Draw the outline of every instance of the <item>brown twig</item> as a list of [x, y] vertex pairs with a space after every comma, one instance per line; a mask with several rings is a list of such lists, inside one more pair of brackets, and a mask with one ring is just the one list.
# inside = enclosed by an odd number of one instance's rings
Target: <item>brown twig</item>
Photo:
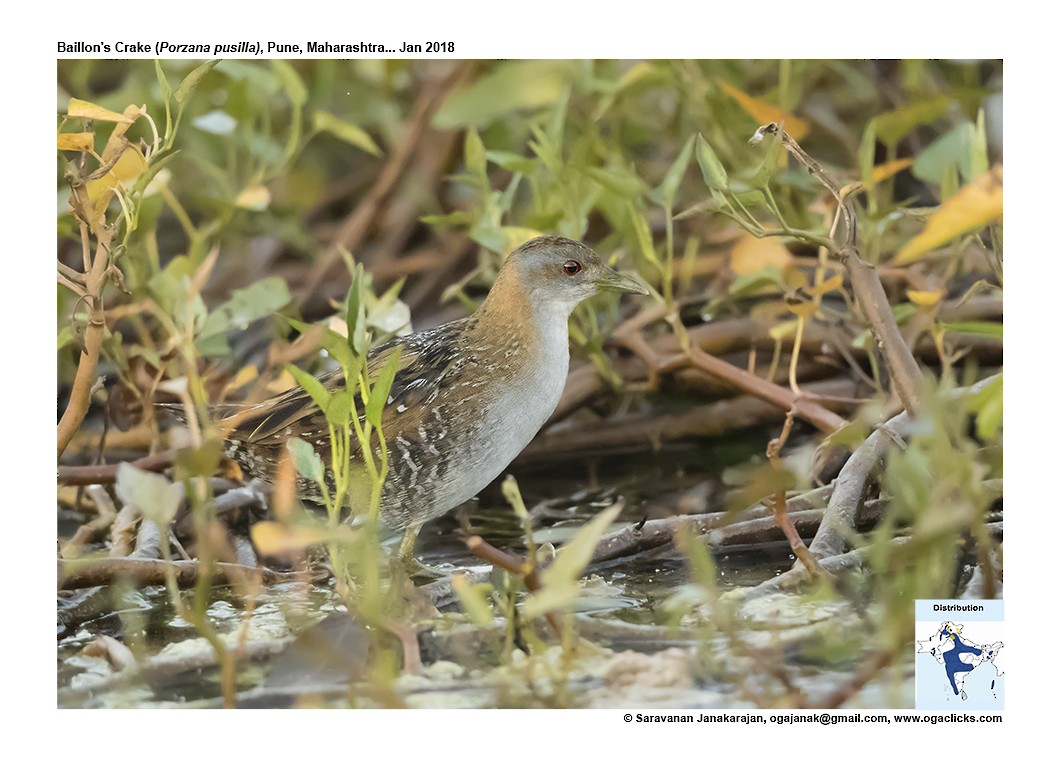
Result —
[[[788, 515], [786, 494], [784, 490], [778, 490], [774, 496], [773, 507], [773, 518], [776, 525], [784, 534], [792, 551], [807, 570], [817, 578], [824, 577], [824, 572], [820, 567], [813, 553], [809, 551]], [[783, 463], [780, 458], [780, 453], [790, 434], [794, 418], [794, 411], [788, 411], [781, 433], [778, 437], [770, 441], [767, 447], [766, 455], [774, 469], [783, 470]]]
[[[165, 583], [169, 568], [175, 573], [177, 584], [181, 587], [193, 586], [201, 575], [202, 563], [196, 560], [170, 561], [158, 559], [111, 558], [87, 558], [79, 560], [58, 559], [58, 589], [75, 589], [110, 584], [120, 579], [130, 579], [142, 585], [157, 585]], [[284, 573], [265, 568], [255, 569], [232, 563], [212, 563], [211, 575], [214, 581], [224, 583], [237, 583], [254, 578], [259, 571], [266, 585], [306, 578], [306, 573]]]
[[[535, 564], [529, 561], [517, 557], [495, 547], [484, 540], [481, 536], [474, 535], [467, 537], [466, 544], [470, 552], [484, 561], [494, 566], [521, 578], [530, 592], [540, 591], [542, 585]], [[563, 636], [561, 623], [556, 615], [551, 611], [544, 615], [558, 638]]]
[[672, 315], [668, 319], [671, 323], [679, 343], [692, 364], [753, 396], [782, 408], [786, 411], [794, 411], [796, 416], [810, 423], [823, 432], [831, 434], [847, 423], [844, 419], [818, 403], [800, 401], [796, 394], [789, 389], [782, 387], [705, 352], [692, 342], [690, 335], [676, 316]]
[[[555, 461], [559, 458], [588, 454], [603, 455], [643, 449], [657, 449], [660, 445], [685, 439], [715, 436], [731, 430], [742, 429], [774, 420], [779, 414], [776, 406], [752, 395], [743, 395], [699, 406], [679, 413], [636, 415], [580, 424], [575, 428], [557, 428], [538, 435], [516, 460], [520, 465]], [[846, 379], [832, 379], [805, 385], [812, 391], [829, 395], [851, 396], [855, 394], [855, 384]], [[814, 403], [800, 402], [800, 406], [817, 407]]]
[[[720, 548], [773, 542], [788, 539], [785, 533], [778, 530], [772, 518], [768, 517], [757, 518], [728, 524], [710, 531], [705, 537], [710, 546]], [[800, 537], [810, 537], [816, 532], [825, 514], [825, 508], [821, 508], [796, 511], [788, 510], [788, 517]], [[859, 528], [867, 528], [878, 521], [886, 509], [887, 500], [875, 499], [866, 502], [859, 518]]]
[[97, 509], [97, 516], [90, 521], [81, 525], [60, 551], [61, 556], [65, 558], [78, 557], [86, 545], [98, 540], [104, 536], [111, 527], [117, 517], [117, 511], [111, 498], [100, 485], [90, 485], [87, 490]]
[[126, 557], [132, 553], [136, 535], [136, 525], [141, 516], [140, 510], [135, 505], [125, 505], [119, 511], [111, 527], [111, 546], [108, 555], [113, 558]]
[[[705, 535], [717, 529], [747, 521], [768, 519], [773, 513], [766, 505], [759, 504], [737, 514], [718, 512], [676, 516], [648, 521], [641, 525], [631, 525], [602, 537], [597, 544], [590, 562], [596, 564], [621, 558], [674, 544], [677, 529], [684, 527], [689, 528], [693, 534], [699, 536]], [[787, 499], [789, 512], [798, 512], [818, 508], [827, 503], [832, 491], [830, 485]]]
[[402, 140], [392, 151], [373, 185], [354, 210], [342, 223], [327, 249], [318, 258], [302, 289], [298, 305], [304, 310], [341, 259], [342, 250], [355, 251], [367, 234], [382, 205], [392, 192], [408, 165], [423, 133], [428, 127], [432, 115], [452, 88], [459, 84], [470, 70], [470, 64], [455, 69], [452, 74], [439, 83], [425, 87], [414, 105]]
[[[110, 484], [116, 481], [117, 471], [120, 464], [109, 464], [105, 465], [71, 466], [58, 466], [57, 471], [57, 481], [59, 485], [78, 486], [97, 484]], [[163, 452], [147, 456], [132, 462], [133, 466], [146, 471], [160, 472], [172, 466], [176, 458], [177, 450], [168, 450]]]
[[752, 141], [768, 134], [778, 137], [784, 149], [796, 159], [813, 176], [817, 178], [836, 199], [845, 228], [845, 242], [839, 244], [832, 241], [829, 250], [846, 266], [854, 294], [867, 318], [874, 337], [881, 350], [896, 391], [907, 412], [915, 416], [919, 409], [922, 374], [909, 348], [902, 339], [889, 302], [875, 267], [861, 258], [857, 243], [857, 222], [850, 196], [824, 168], [820, 163], [802, 149], [794, 139], [775, 123], [758, 128]]
[[[83, 297], [88, 309], [88, 317], [82, 340], [82, 349], [67, 405], [57, 427], [57, 458], [60, 458], [87, 414], [96, 377], [96, 370], [106, 331], [103, 303], [103, 293], [108, 277], [110, 262], [110, 246], [113, 235], [113, 229], [100, 225], [92, 228], [96, 237], [97, 247], [91, 262], [91, 267], [84, 276], [85, 290]], [[91, 205], [83, 191], [84, 187], [75, 186], [71, 201], [80, 219], [81, 238], [87, 253], [90, 237], [87, 210], [91, 210]]]
[[[829, 503], [825, 517], [809, 549], [820, 558], [839, 554], [845, 548], [848, 534], [856, 526], [858, 512], [867, 491], [870, 478], [891, 445], [907, 431], [912, 419], [906, 411], [892, 418], [882, 425], [856, 449], [841, 471], [835, 482], [836, 490]], [[959, 397], [977, 393], [996, 380], [996, 375], [982, 380], [969, 387], [954, 390], [950, 396]]]
[[[769, 325], [750, 316], [711, 322], [688, 328], [689, 341], [703, 351], [716, 356], [745, 349], [772, 349], [776, 342], [768, 335]], [[548, 423], [553, 424], [561, 421], [580, 408], [604, 396], [612, 389], [592, 365], [573, 365], [559, 403]], [[819, 323], [811, 323], [805, 328], [802, 343], [803, 357], [824, 355], [827, 348], [837, 351], [853, 369], [854, 375], [874, 389], [877, 385], [865, 375], [856, 360], [865, 358], [866, 353], [859, 349], [848, 349], [838, 336], [836, 328]], [[956, 299], [942, 305], [938, 317], [947, 322], [1001, 317], [1001, 301], [987, 297], [977, 297], [961, 305]], [[682, 371], [681, 377], [691, 374], [688, 357], [683, 353], [676, 334], [670, 333], [653, 338], [649, 343], [660, 362], [657, 374]], [[620, 345], [622, 334], [644, 321], [657, 322], [666, 316], [660, 307], [648, 307], [615, 329], [613, 339]], [[619, 362], [618, 367], [627, 382], [645, 379], [651, 374], [643, 360], [638, 357]], [[973, 342], [978, 354], [992, 359], [1000, 357], [1000, 344], [995, 340], [982, 337], [968, 337], [967, 342]], [[915, 351], [930, 358], [934, 354], [933, 345], [924, 344]], [[808, 376], [800, 369], [800, 381]]]
[[844, 465], [835, 482], [835, 490], [829, 503], [827, 511], [810, 547], [810, 551], [820, 559], [839, 554], [844, 550], [848, 536], [856, 524], [858, 511], [864, 499], [872, 474], [893, 442], [892, 434], [903, 433], [908, 427], [910, 420], [907, 414], [903, 413], [889, 420], [882, 428], [878, 429], [856, 449]]

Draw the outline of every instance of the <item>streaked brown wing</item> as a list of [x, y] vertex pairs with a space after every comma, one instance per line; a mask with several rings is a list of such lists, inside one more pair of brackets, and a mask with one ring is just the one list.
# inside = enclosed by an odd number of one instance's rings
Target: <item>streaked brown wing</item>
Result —
[[[383, 434], [391, 434], [393, 423], [418, 420], [423, 407], [430, 403], [441, 385], [459, 364], [459, 356], [454, 352], [467, 320], [460, 320], [416, 334], [392, 340], [371, 350], [368, 361], [369, 376], [374, 377], [387, 363], [395, 348], [400, 348], [401, 360], [382, 416]], [[308, 393], [299, 386], [265, 402], [245, 409], [224, 419], [220, 424], [227, 432], [226, 442], [243, 444], [241, 452], [249, 449], [276, 458], [290, 437], [297, 437], [315, 446], [323, 454], [329, 443], [329, 433], [326, 420]], [[334, 371], [319, 378], [327, 390], [332, 391], [344, 384], [342, 371]], [[356, 410], [363, 418], [364, 408], [359, 391], [354, 390]], [[360, 453], [355, 441], [351, 448], [354, 455]]]

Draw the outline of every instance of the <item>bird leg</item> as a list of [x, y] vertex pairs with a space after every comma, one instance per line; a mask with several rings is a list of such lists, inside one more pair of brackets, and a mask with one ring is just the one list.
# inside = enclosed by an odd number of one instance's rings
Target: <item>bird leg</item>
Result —
[[397, 552], [397, 558], [406, 575], [410, 578], [420, 577], [433, 580], [450, 575], [447, 571], [438, 569], [427, 565], [415, 558], [414, 553], [416, 538], [422, 526], [422, 523], [407, 526]]

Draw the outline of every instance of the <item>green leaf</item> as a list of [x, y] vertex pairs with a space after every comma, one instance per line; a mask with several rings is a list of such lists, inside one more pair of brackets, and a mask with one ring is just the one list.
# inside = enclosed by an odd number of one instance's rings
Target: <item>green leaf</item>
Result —
[[354, 124], [321, 110], [313, 112], [312, 125], [314, 131], [328, 133], [342, 141], [376, 156], [381, 156], [382, 152], [374, 140], [365, 130]]
[[749, 469], [734, 467], [723, 474], [723, 481], [727, 484], [734, 486], [735, 490], [728, 495], [727, 502], [730, 508], [736, 510], [746, 509], [765, 497], [772, 496], [779, 492], [786, 492], [796, 487], [797, 479], [792, 470], [784, 467], [775, 467], [767, 462]]
[[980, 109], [977, 116], [976, 130], [970, 151], [970, 172], [969, 179], [976, 179], [987, 173], [989, 169], [989, 162], [984, 110]]
[[489, 626], [493, 620], [493, 612], [485, 596], [492, 588], [490, 584], [471, 584], [463, 573], [453, 573], [451, 580], [451, 585], [458, 597], [468, 618], [474, 623], [480, 626]]
[[184, 496], [183, 486], [178, 483], [172, 483], [163, 475], [142, 470], [128, 463], [120, 463], [117, 472], [116, 492], [123, 504], [136, 506], [144, 516], [162, 528], [166, 528], [173, 519]]
[[349, 424], [352, 418], [353, 404], [353, 399], [349, 391], [345, 389], [340, 389], [330, 394], [325, 416], [328, 422], [337, 427], [344, 428]]
[[210, 477], [215, 474], [220, 464], [223, 453], [222, 442], [218, 439], [207, 439], [200, 446], [178, 449], [174, 469], [175, 480], [182, 481], [197, 477]]
[[464, 161], [469, 172], [481, 180], [486, 178], [487, 174], [486, 154], [484, 145], [477, 130], [472, 128], [465, 134], [464, 151]]
[[882, 113], [873, 119], [876, 137], [886, 145], [894, 145], [919, 125], [929, 123], [943, 116], [948, 112], [951, 102], [948, 96], [938, 96], [909, 105], [894, 111]]
[[396, 375], [401, 363], [402, 349], [399, 345], [390, 351], [387, 361], [372, 383], [368, 401], [365, 407], [365, 415], [368, 422], [377, 428], [381, 429], [381, 417]]
[[734, 195], [735, 198], [746, 207], [750, 207], [756, 205], [762, 205], [766, 203], [766, 198], [761, 189], [752, 189]]
[[837, 445], [847, 447], [852, 451], [862, 444], [869, 435], [869, 425], [863, 420], [859, 418], [855, 418], [828, 436], [825, 442], [830, 445]]
[[337, 361], [344, 371], [352, 372], [358, 368], [357, 359], [351, 348], [347, 338], [329, 328], [324, 327], [321, 342], [324, 349]]
[[536, 161], [532, 158], [527, 157], [513, 152], [498, 150], [488, 150], [484, 153], [488, 160], [507, 170], [528, 175], [534, 172], [537, 166]]
[[980, 336], [997, 339], [1003, 339], [1003, 332], [1004, 326], [1002, 322], [980, 321], [968, 321], [966, 322], [948, 322], [940, 323], [941, 327], [946, 330], [972, 335]]
[[558, 550], [555, 560], [541, 576], [543, 589], [529, 597], [523, 611], [528, 618], [535, 618], [549, 611], [569, 605], [578, 595], [577, 582], [591, 559], [599, 540], [622, 509], [622, 503], [612, 505], [598, 514], [577, 532], [570, 542]]
[[608, 190], [623, 198], [637, 198], [643, 193], [644, 184], [638, 177], [627, 171], [588, 166], [579, 169], [586, 175]]
[[292, 65], [283, 59], [272, 59], [271, 64], [281, 81], [284, 90], [293, 105], [300, 107], [306, 103], [308, 96], [304, 83]]
[[75, 337], [73, 329], [68, 325], [60, 329], [57, 335], [57, 351], [60, 351], [74, 341]]
[[346, 298], [346, 316], [348, 339], [348, 344], [357, 357], [363, 357], [368, 347], [368, 340], [366, 326], [366, 309], [364, 305], [365, 281], [363, 264], [357, 263]]
[[696, 155], [705, 183], [709, 188], [723, 191], [728, 189], [728, 181], [727, 172], [711, 146], [701, 133], [696, 135]]
[[290, 438], [287, 442], [287, 447], [298, 474], [317, 483], [321, 488], [325, 488], [324, 471], [323, 461], [310, 444], [298, 438]]
[[306, 323], [291, 317], [282, 318], [294, 329], [303, 335], [318, 330], [322, 333], [320, 346], [341, 365], [344, 371], [351, 371], [358, 367], [354, 356], [349, 346], [348, 340], [340, 334], [322, 325]]
[[161, 94], [166, 119], [164, 126], [161, 126], [163, 139], [170, 138], [172, 127], [172, 113], [171, 109], [172, 91], [169, 81], [164, 72], [159, 59], [154, 59], [155, 71]]
[[622, 91], [644, 82], [657, 81], [666, 81], [668, 72], [662, 67], [645, 61], [635, 63], [621, 75], [615, 87], [615, 91]]
[[465, 226], [471, 223], [472, 217], [468, 211], [460, 210], [456, 210], [446, 214], [433, 214], [421, 216], [419, 220], [423, 223], [432, 226], [438, 226], [442, 227], [451, 226]]
[[661, 265], [655, 252], [649, 225], [646, 219], [634, 206], [631, 201], [628, 205], [630, 217], [641, 252], [645, 260], [661, 270]]
[[972, 409], [976, 416], [976, 433], [980, 440], [991, 440], [995, 438], [1003, 422], [1003, 376], [998, 376], [996, 380], [974, 395], [971, 404]]
[[778, 266], [774, 264], [768, 264], [762, 270], [749, 274], [735, 276], [730, 284], [728, 294], [732, 298], [754, 295], [765, 288], [785, 290], [782, 274]]
[[191, 94], [197, 87], [202, 79], [220, 62], [219, 58], [205, 63], [196, 68], [184, 78], [173, 95], [175, 100], [179, 105], [183, 105]]
[[696, 142], [696, 136], [691, 136], [686, 142], [674, 162], [667, 171], [661, 183], [651, 194], [651, 198], [668, 209], [672, 209], [677, 192], [684, 177]]
[[561, 97], [574, 75], [574, 65], [570, 62], [549, 60], [506, 61], [468, 87], [450, 95], [441, 106], [433, 118], [434, 127], [445, 130], [470, 126], [482, 127], [498, 117], [521, 110], [541, 107], [556, 103]]
[[875, 153], [877, 133], [877, 120], [870, 120], [866, 126], [862, 136], [858, 154], [859, 158], [859, 166], [862, 182], [868, 188], [873, 187], [873, 170], [875, 166]]
[[777, 135], [772, 134], [766, 136], [760, 145], [764, 147], [763, 161], [753, 176], [747, 183], [756, 190], [766, 190], [773, 176], [778, 169], [783, 167], [781, 157], [784, 151], [782, 142]]
[[172, 97], [172, 90], [162, 68], [160, 59], [154, 59], [156, 78], [159, 84], [163, 103], [168, 104]]
[[284, 368], [307, 393], [322, 412], [327, 413], [329, 403], [331, 396], [321, 382], [316, 377], [288, 363]]
[[230, 298], [209, 313], [199, 335], [203, 338], [233, 330], [244, 330], [251, 322], [277, 311], [290, 303], [291, 297], [286, 283], [282, 278], [273, 276], [263, 279], [245, 288], [232, 291]]
[[480, 220], [468, 231], [468, 237], [475, 242], [500, 255], [504, 255], [508, 239], [500, 226], [490, 224], [484, 220]]
[[957, 168], [966, 181], [972, 179], [972, 148], [976, 139], [976, 128], [970, 121], [964, 121], [937, 139], [917, 156], [912, 167], [912, 172], [919, 180], [940, 185], [953, 167]]

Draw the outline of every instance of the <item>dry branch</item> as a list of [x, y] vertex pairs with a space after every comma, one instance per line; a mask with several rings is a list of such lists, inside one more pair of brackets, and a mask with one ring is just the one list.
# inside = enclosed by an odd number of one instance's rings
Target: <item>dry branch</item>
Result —
[[117, 516], [117, 512], [110, 497], [100, 485], [93, 485], [88, 487], [87, 492], [95, 503], [98, 515], [90, 521], [80, 526], [71, 538], [61, 549], [60, 554], [65, 558], [77, 557], [81, 553], [85, 546], [102, 538], [109, 531]]
[[[680, 413], [659, 415], [654, 414], [612, 418], [605, 421], [582, 423], [563, 429], [555, 429], [538, 435], [516, 460], [520, 464], [543, 463], [564, 456], [588, 454], [603, 455], [635, 450], [656, 450], [661, 444], [691, 438], [711, 437], [733, 430], [747, 428], [782, 417], [783, 413], [777, 406], [751, 395], [744, 395], [696, 407]], [[850, 397], [856, 395], [856, 384], [846, 379], [833, 379], [806, 385], [805, 390], [820, 395]]]
[[758, 128], [752, 141], [759, 140], [766, 134], [778, 137], [784, 149], [824, 185], [837, 201], [840, 215], [845, 224], [845, 243], [831, 243], [829, 250], [846, 266], [854, 294], [867, 318], [874, 337], [881, 350], [896, 391], [907, 412], [915, 416], [919, 409], [922, 374], [910, 350], [901, 336], [887, 297], [875, 267], [861, 258], [857, 243], [857, 222], [850, 196], [824, 168], [820, 163], [802, 149], [792, 137], [775, 123]]
[[911, 419], [905, 412], [886, 422], [883, 428], [878, 429], [855, 450], [840, 472], [835, 482], [835, 491], [829, 503], [828, 510], [811, 544], [810, 551], [821, 558], [837, 555], [843, 551], [848, 536], [855, 526], [858, 512], [868, 488], [870, 478], [893, 441], [893, 436], [907, 431]]
[[[58, 589], [77, 589], [114, 583], [121, 579], [130, 579], [142, 585], [159, 585], [165, 583], [167, 571], [172, 569], [180, 587], [193, 586], [202, 575], [203, 564], [196, 560], [168, 561], [157, 559], [112, 558], [87, 558], [80, 560], [58, 560]], [[305, 573], [285, 573], [263, 568], [250, 568], [232, 563], [214, 563], [209, 573], [215, 582], [226, 583], [241, 583], [253, 578], [260, 573], [264, 583], [269, 584], [295, 580], [306, 577]]]
[[[677, 528], [690, 526], [694, 535], [703, 535], [719, 528], [747, 520], [769, 519], [771, 524], [772, 511], [764, 505], [758, 504], [741, 513], [719, 512], [677, 516], [647, 521], [642, 525], [631, 525], [602, 537], [595, 548], [591, 563], [596, 564], [629, 556], [673, 544]], [[787, 500], [789, 512], [798, 512], [818, 508], [826, 503], [832, 492], [832, 487], [826, 486], [793, 497]]]
[[[900, 435], [907, 430], [912, 420], [909, 414], [903, 412], [890, 420], [866, 439], [854, 452], [835, 481], [836, 490], [829, 503], [827, 512], [809, 550], [819, 557], [828, 557], [839, 554], [845, 547], [848, 533], [857, 525], [857, 515], [875, 468], [879, 465], [896, 435]], [[959, 397], [978, 393], [998, 378], [992, 375], [970, 387], [954, 390], [949, 396]]]
[[[57, 467], [57, 481], [59, 485], [76, 486], [98, 484], [110, 484], [116, 481], [117, 471], [120, 464], [108, 464], [106, 465], [64, 466]], [[147, 471], [160, 472], [172, 466], [176, 457], [176, 450], [169, 450], [160, 453], [147, 456], [130, 463], [139, 469]]]
[[299, 303], [303, 313], [340, 261], [342, 250], [354, 252], [368, 233], [370, 226], [374, 223], [385, 200], [389, 197], [408, 166], [422, 135], [429, 125], [431, 117], [449, 92], [464, 79], [470, 70], [471, 63], [456, 68], [452, 74], [439, 83], [425, 88], [414, 105], [400, 144], [394, 148], [372, 187], [354, 210], [342, 223], [331, 244], [317, 260], [301, 292]]

